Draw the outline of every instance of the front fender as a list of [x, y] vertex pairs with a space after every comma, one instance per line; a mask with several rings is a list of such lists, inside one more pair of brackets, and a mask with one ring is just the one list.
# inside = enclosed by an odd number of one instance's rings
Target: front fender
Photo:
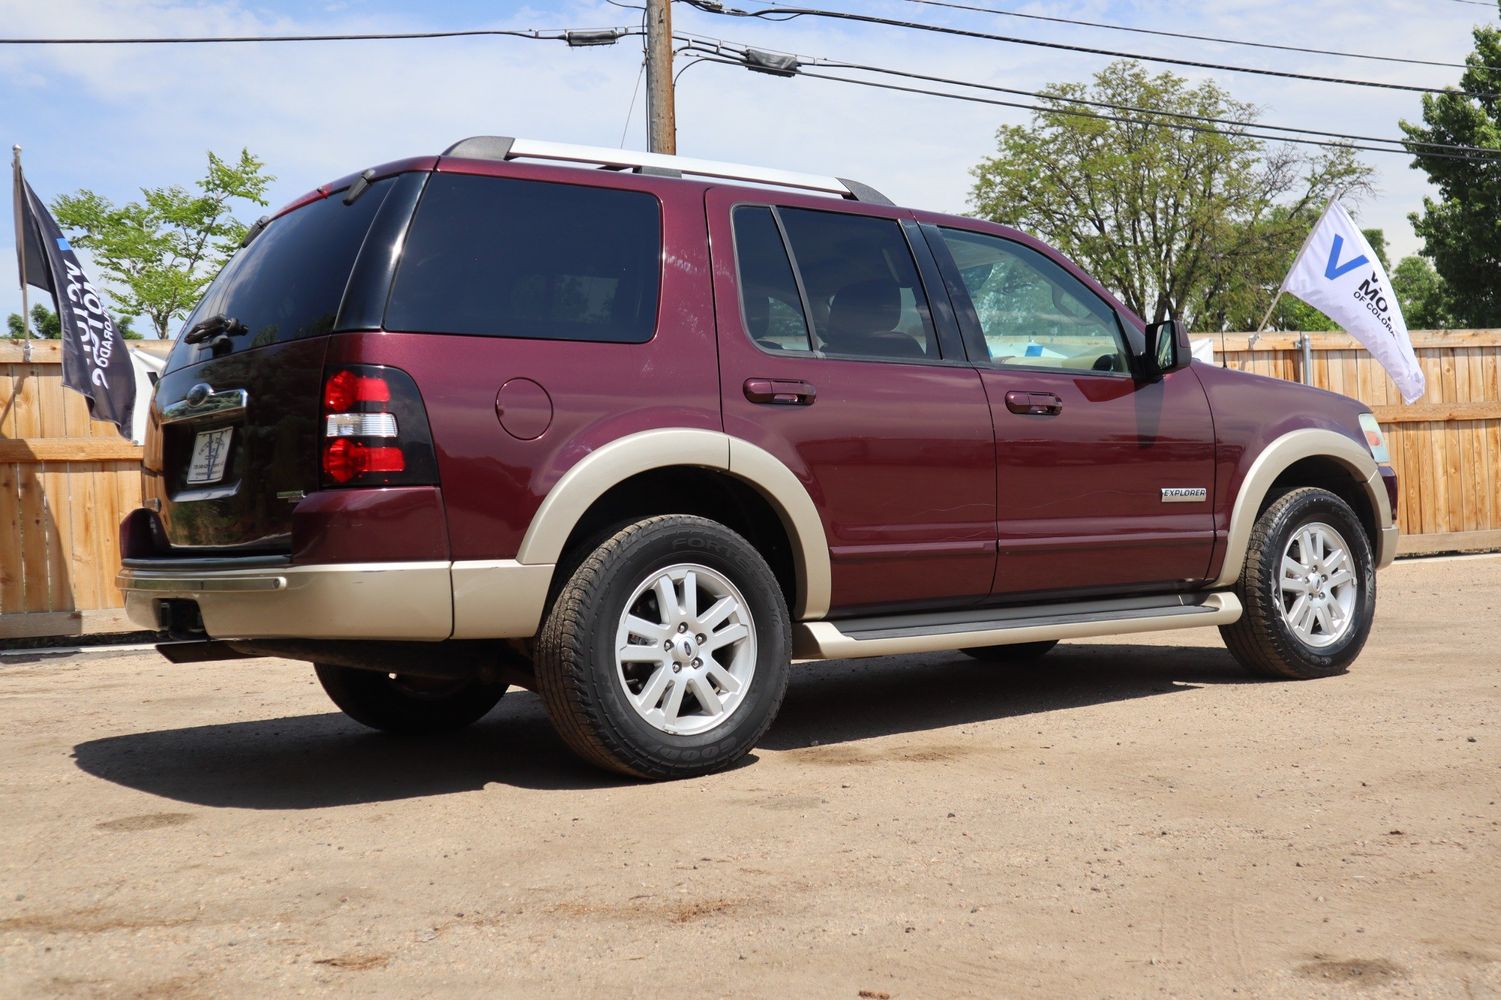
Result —
[[1396, 554], [1398, 533], [1388, 497], [1377, 465], [1370, 452], [1345, 435], [1323, 428], [1305, 428], [1288, 432], [1270, 442], [1252, 463], [1241, 482], [1230, 517], [1223, 565], [1211, 588], [1233, 587], [1241, 572], [1253, 526], [1273, 485], [1280, 475], [1297, 462], [1309, 458], [1328, 458], [1346, 468], [1355, 482], [1363, 489], [1377, 520], [1376, 557], [1378, 569], [1390, 565]]

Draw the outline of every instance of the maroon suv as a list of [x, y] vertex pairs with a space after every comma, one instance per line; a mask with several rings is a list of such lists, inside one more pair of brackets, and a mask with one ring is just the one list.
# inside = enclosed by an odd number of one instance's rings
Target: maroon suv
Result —
[[189, 319], [155, 392], [144, 469], [145, 506], [124, 522], [122, 586], [133, 621], [166, 634], [162, 650], [177, 662], [263, 655], [308, 659], [334, 702], [356, 720], [387, 732], [437, 732], [475, 722], [514, 684], [538, 690], [564, 741], [590, 761], [632, 775], [662, 779], [708, 772], [741, 758], [770, 725], [786, 689], [790, 660], [952, 650], [999, 662], [1040, 656], [1064, 638], [1218, 625], [1237, 660], [1256, 672], [1299, 679], [1341, 673], [1360, 652], [1373, 620], [1376, 570], [1396, 554], [1395, 482], [1379, 427], [1363, 405], [1338, 395], [1192, 362], [1183, 330], [1144, 323], [1058, 252], [1018, 232], [977, 220], [903, 209], [854, 181], [669, 157], [500, 138], [475, 138], [433, 156], [387, 164], [321, 187], [255, 227]]

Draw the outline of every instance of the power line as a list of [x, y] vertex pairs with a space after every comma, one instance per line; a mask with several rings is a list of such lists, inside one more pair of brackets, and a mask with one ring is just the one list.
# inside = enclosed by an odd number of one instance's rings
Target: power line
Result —
[[646, 60], [643, 58], [633, 90], [618, 146], [623, 148], [631, 120], [634, 112], [634, 108], [646, 67]]
[[[990, 91], [1138, 114], [1159, 116], [1241, 128], [1250, 128], [1344, 140], [1402, 145], [1410, 140], [1277, 125], [1131, 106], [1043, 92], [1030, 91], [861, 64], [830, 61], [821, 61], [818, 65], [864, 71]], [[1429, 148], [1446, 149], [1489, 154], [1493, 151], [1485, 147], [1457, 144], [1419, 142], [1414, 144]]]
[[1467, 69], [1468, 64], [1337, 50], [1328, 50], [1249, 40], [1194, 34], [1006, 10], [944, 0], [905, 0], [909, 3], [1024, 19], [1171, 38], [1200, 41], [1254, 48], [1373, 61]]
[[[1478, 158], [1488, 158], [1498, 152], [1487, 147], [1462, 144], [1426, 142], [1407, 139], [1344, 133], [1201, 115], [1072, 97], [1061, 94], [1026, 90], [821, 57], [781, 55], [776, 75], [793, 75], [803, 65], [856, 70], [1032, 98], [1098, 108], [1126, 113], [1171, 118], [1243, 129], [1282, 132], [1332, 139], [1379, 143], [1402, 147], [1388, 152], [1409, 152], [1412, 146], [1481, 154]], [[677, 36], [687, 41], [682, 50], [722, 56], [727, 53], [747, 68], [765, 71], [768, 53], [742, 43], [704, 36], [682, 33]]]
[[[1016, 108], [1042, 114], [1081, 117], [1121, 123], [1153, 126], [1207, 134], [1228, 135], [1223, 130], [1184, 122], [1155, 122], [1121, 116], [1008, 102], [968, 95], [949, 93], [839, 76], [799, 71], [797, 75], [905, 92]], [[1312, 139], [1302, 139], [1285, 136], [1259, 134], [1246, 131], [1237, 134], [1242, 137], [1256, 140], [1375, 152], [1414, 155], [1405, 149]], [[1424, 152], [1421, 156], [1472, 162], [1501, 162], [1501, 156]]]
[[[716, 0], [680, 0], [704, 12], [724, 16], [787, 20], [803, 16], [836, 19], [1029, 46], [1200, 68], [1325, 83], [1423, 93], [1441, 94], [1447, 92], [1445, 88], [1331, 77], [1262, 68], [1213, 63], [1034, 39], [1028, 39], [968, 29], [901, 20], [848, 12], [796, 7], [772, 7], [761, 11], [751, 12], [725, 7]], [[1489, 98], [1500, 96], [1487, 94], [1474, 96]]]
[[539, 40], [567, 41], [572, 45], [591, 45], [610, 44], [620, 38], [641, 34], [639, 30], [627, 27], [612, 27], [600, 29], [473, 29], [391, 33], [270, 35], [134, 37], [48, 38], [0, 38], [1, 45], [125, 45], [148, 44], [218, 44], [341, 41], [400, 40], [486, 36], [503, 36]]
[[[1254, 128], [1272, 129], [1276, 126], [1243, 125], [1244, 130], [1231, 133], [1207, 124], [1198, 124], [1188, 121], [1153, 121], [1119, 115], [1044, 106], [957, 93], [905, 86], [891, 83], [813, 72], [800, 66], [781, 75], [795, 76], [834, 81], [893, 91], [1024, 110], [1035, 114], [1081, 118], [1270, 142], [1282, 142], [1319, 147], [1411, 155], [1478, 163], [1501, 163], [1501, 156], [1494, 155], [1494, 151], [1471, 146], [1482, 154], [1430, 152], [1415, 155], [1404, 149], [1322, 139], [1300, 138], [1249, 131]], [[745, 68], [745, 62], [719, 56], [706, 56], [699, 60]], [[1375, 140], [1396, 143], [1403, 140]], [[1144, 112], [1148, 114], [1164, 114], [1160, 112]], [[1330, 133], [1312, 133], [1324, 136]]]
[[642, 39], [642, 59], [619, 143], [619, 148], [623, 148], [633, 114], [637, 96], [645, 76], [650, 57], [646, 35], [648, 11], [645, 4], [635, 4], [627, 3], [622, 0], [607, 0], [612, 6], [641, 11], [639, 33]]

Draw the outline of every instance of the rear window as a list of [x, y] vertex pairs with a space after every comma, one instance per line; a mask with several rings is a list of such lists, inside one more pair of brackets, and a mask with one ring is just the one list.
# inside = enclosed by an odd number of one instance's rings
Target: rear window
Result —
[[650, 340], [655, 330], [660, 280], [661, 224], [657, 198], [642, 192], [469, 175], [437, 174], [429, 181], [408, 235], [387, 308], [386, 329], [536, 339], [639, 343]]
[[244, 326], [244, 333], [212, 339], [194, 346], [179, 341], [174, 351], [173, 367], [209, 357], [327, 333], [332, 329], [355, 260], [371, 222], [391, 186], [390, 178], [373, 183], [352, 205], [344, 205], [341, 193], [318, 200], [276, 219], [245, 248], [238, 252], [218, 275], [184, 325], [186, 331], [205, 318], [221, 315]]

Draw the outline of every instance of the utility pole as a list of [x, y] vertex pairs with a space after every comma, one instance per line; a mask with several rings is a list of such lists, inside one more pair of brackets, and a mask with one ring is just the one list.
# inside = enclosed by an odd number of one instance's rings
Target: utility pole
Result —
[[671, 24], [671, 0], [646, 0], [647, 37], [646, 42], [647, 109], [648, 113], [650, 148], [653, 153], [676, 154], [676, 135], [673, 72], [673, 44]]

